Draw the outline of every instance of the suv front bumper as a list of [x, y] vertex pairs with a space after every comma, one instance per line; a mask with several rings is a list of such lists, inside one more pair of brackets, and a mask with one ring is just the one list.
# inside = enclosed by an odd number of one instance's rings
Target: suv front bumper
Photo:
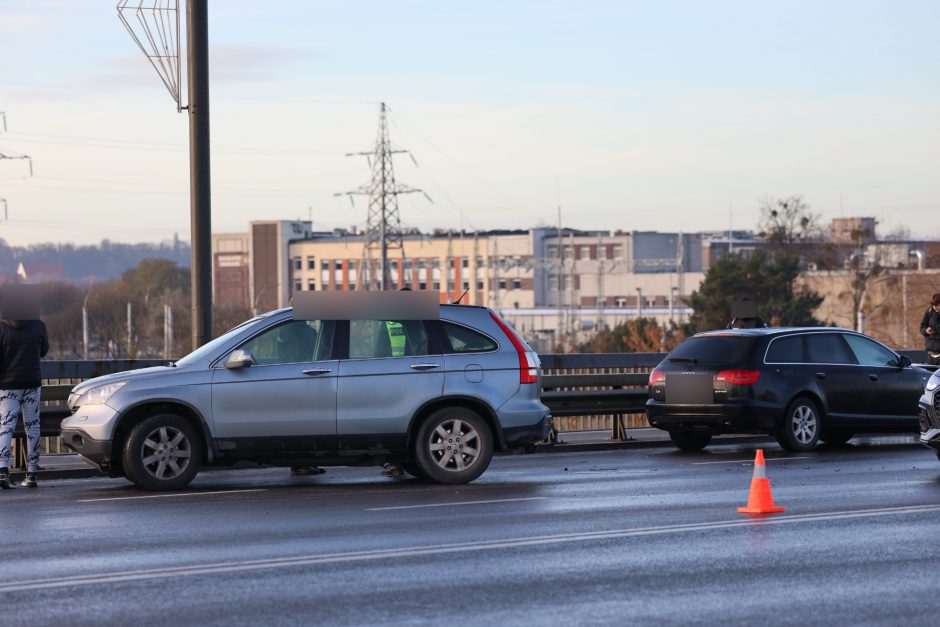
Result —
[[933, 405], [933, 394], [928, 395], [924, 394], [919, 401], [920, 442], [925, 446], [938, 452], [938, 456], [940, 456], [940, 420]]

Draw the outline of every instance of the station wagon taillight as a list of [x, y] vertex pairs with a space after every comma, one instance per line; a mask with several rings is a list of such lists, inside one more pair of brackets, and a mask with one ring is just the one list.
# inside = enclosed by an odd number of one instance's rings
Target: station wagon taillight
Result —
[[537, 355], [526, 347], [515, 333], [498, 315], [491, 311], [490, 315], [496, 323], [509, 339], [517, 353], [519, 359], [520, 377], [520, 384], [534, 384], [538, 382], [538, 375], [539, 363]]
[[648, 385], [652, 386], [658, 383], [665, 381], [665, 372], [658, 369], [654, 369], [650, 374]]
[[733, 370], [721, 370], [716, 376], [716, 381], [723, 381], [735, 385], [747, 385], [756, 383], [760, 377], [760, 371], [756, 370], [735, 369]]

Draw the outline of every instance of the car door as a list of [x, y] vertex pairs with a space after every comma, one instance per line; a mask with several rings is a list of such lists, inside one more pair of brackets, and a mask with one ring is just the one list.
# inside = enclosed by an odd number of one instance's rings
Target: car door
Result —
[[336, 323], [332, 321], [304, 320], [290, 320], [265, 330], [235, 349], [249, 351], [252, 357], [250, 365], [238, 368], [226, 368], [223, 361], [213, 372], [212, 395], [212, 419], [215, 438], [228, 441], [219, 447], [259, 451], [306, 451], [335, 448], [338, 360], [332, 359]]
[[815, 332], [806, 334], [805, 341], [808, 375], [814, 379], [826, 405], [827, 418], [831, 426], [848, 426], [855, 422], [866, 413], [866, 387], [868, 379], [863, 370], [858, 367], [853, 354], [839, 333]]
[[850, 334], [845, 334], [844, 338], [850, 347], [867, 379], [866, 389], [867, 409], [873, 427], [904, 430], [909, 428], [916, 431], [918, 418], [918, 400], [923, 391], [925, 382], [920, 374], [909, 366], [901, 368], [901, 358], [895, 353], [881, 344], [865, 336]]
[[424, 404], [442, 396], [444, 381], [443, 355], [438, 347], [433, 352], [427, 326], [423, 321], [407, 320], [349, 320], [348, 325], [348, 347], [345, 358], [340, 360], [337, 399], [337, 433], [340, 447], [359, 450], [371, 448], [404, 448], [409, 424], [416, 411]]

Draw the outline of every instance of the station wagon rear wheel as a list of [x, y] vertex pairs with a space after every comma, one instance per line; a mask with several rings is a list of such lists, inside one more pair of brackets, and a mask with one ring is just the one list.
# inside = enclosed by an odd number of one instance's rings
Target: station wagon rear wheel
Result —
[[786, 411], [781, 429], [776, 434], [777, 439], [782, 448], [794, 452], [805, 452], [814, 449], [819, 442], [822, 429], [822, 422], [821, 413], [816, 404], [810, 399], [806, 397], [798, 397], [791, 402]]
[[468, 483], [482, 474], [491, 461], [493, 450], [493, 438], [489, 427], [484, 419], [475, 412], [460, 406], [436, 410], [424, 421], [419, 429], [415, 443], [415, 462], [419, 470], [429, 479], [439, 483], [455, 484]]
[[712, 434], [707, 432], [687, 430], [675, 430], [669, 432], [669, 436], [672, 441], [679, 449], [687, 451], [699, 451], [705, 448], [710, 442], [712, 438]]
[[182, 489], [190, 483], [199, 470], [202, 457], [202, 442], [193, 426], [183, 418], [174, 414], [160, 414], [150, 417], [135, 426], [126, 441], [123, 450], [123, 465], [127, 478], [140, 487], [154, 491]]

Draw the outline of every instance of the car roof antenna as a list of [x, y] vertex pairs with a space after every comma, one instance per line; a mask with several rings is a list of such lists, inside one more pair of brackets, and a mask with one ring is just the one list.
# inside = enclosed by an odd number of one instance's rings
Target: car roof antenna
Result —
[[460, 305], [463, 299], [469, 291], [469, 288], [467, 288], [456, 301], [455, 301], [450, 304], [456, 305]]

